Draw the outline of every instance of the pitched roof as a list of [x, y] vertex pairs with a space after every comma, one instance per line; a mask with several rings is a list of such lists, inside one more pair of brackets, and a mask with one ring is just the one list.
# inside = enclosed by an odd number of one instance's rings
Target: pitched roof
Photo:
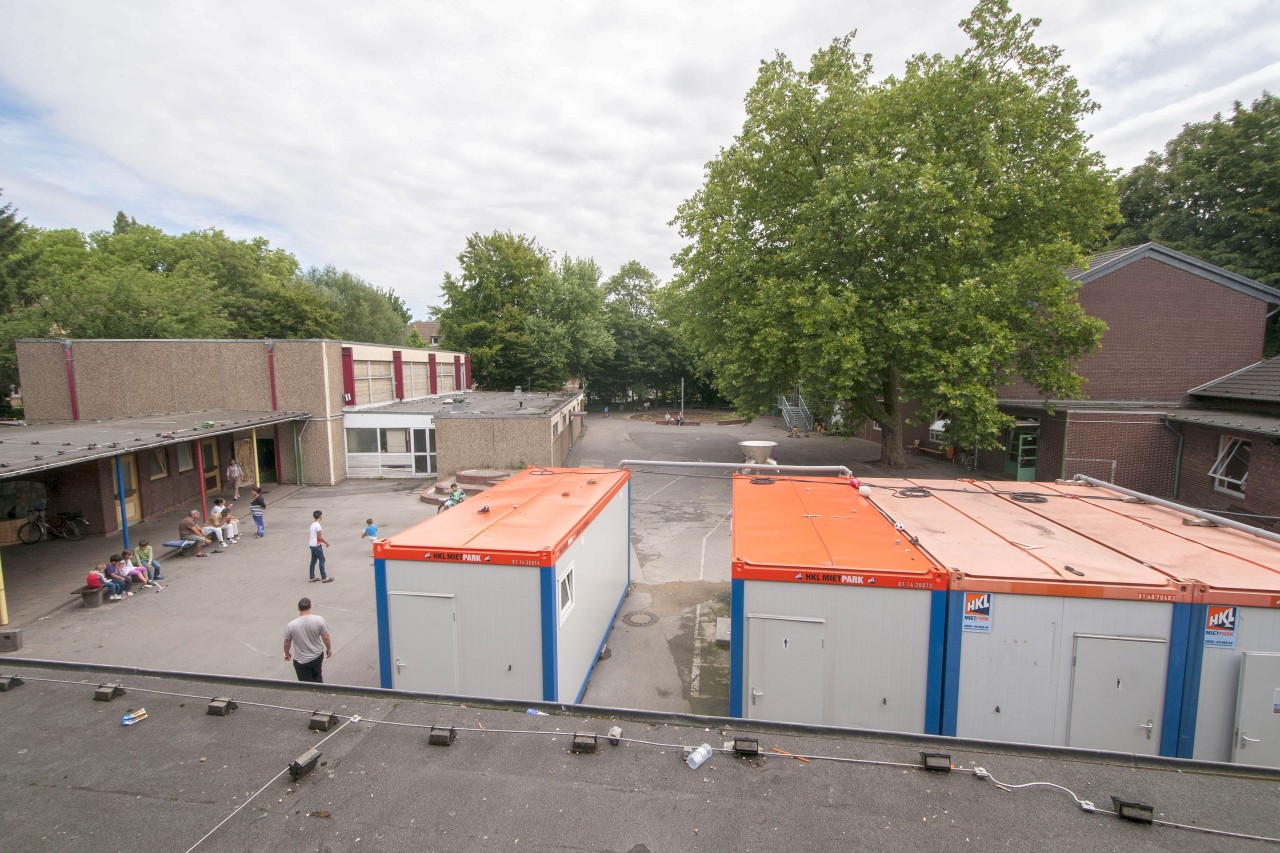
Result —
[[438, 335], [440, 325], [438, 321], [415, 321], [408, 324], [409, 328], [417, 331], [423, 341], [430, 343], [432, 337]]
[[1280, 355], [1241, 369], [1193, 389], [1189, 393], [1193, 396], [1280, 403]]
[[1222, 268], [1176, 251], [1156, 243], [1147, 243], [1142, 245], [1112, 250], [1097, 254], [1090, 258], [1085, 269], [1072, 268], [1065, 271], [1068, 278], [1086, 284], [1144, 258], [1151, 258], [1270, 303], [1280, 305], [1280, 291]]

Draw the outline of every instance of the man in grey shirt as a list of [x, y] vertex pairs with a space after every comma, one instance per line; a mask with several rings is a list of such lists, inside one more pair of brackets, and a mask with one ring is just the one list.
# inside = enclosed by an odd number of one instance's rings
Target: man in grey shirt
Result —
[[325, 619], [310, 612], [312, 604], [309, 598], [304, 597], [298, 601], [299, 616], [288, 623], [284, 633], [283, 648], [285, 661], [292, 661], [299, 681], [323, 683], [322, 670], [324, 659], [332, 656], [331, 640]]

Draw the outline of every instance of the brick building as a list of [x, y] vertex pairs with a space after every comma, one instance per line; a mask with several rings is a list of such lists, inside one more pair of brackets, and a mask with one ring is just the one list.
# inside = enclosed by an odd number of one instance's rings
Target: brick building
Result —
[[[1067, 270], [1067, 277], [1080, 283], [1079, 298], [1087, 313], [1108, 323], [1100, 347], [1081, 361], [1077, 369], [1085, 381], [1083, 399], [1045, 401], [1026, 383], [1001, 388], [1001, 408], [1018, 422], [1005, 436], [1003, 449], [978, 453], [978, 469], [1026, 480], [1053, 480], [1081, 473], [1150, 494], [1212, 508], [1246, 505], [1264, 515], [1280, 515], [1280, 501], [1274, 496], [1276, 444], [1260, 447], [1256, 440], [1245, 450], [1232, 450], [1236, 466], [1252, 451], [1248, 464], [1255, 473], [1250, 486], [1260, 496], [1227, 493], [1213, 486], [1223, 478], [1209, 475], [1226, 440], [1212, 430], [1244, 440], [1245, 428], [1226, 432], [1225, 412], [1238, 411], [1255, 428], [1268, 431], [1276, 424], [1280, 387], [1280, 369], [1258, 367], [1253, 383], [1268, 386], [1247, 399], [1213, 394], [1217, 381], [1258, 364], [1262, 357], [1267, 318], [1280, 308], [1280, 291], [1159, 245], [1152, 243], [1098, 254], [1084, 270]], [[937, 448], [944, 446], [943, 412], [932, 423], [904, 428], [905, 443]], [[1220, 412], [1215, 421], [1194, 426], [1210, 406]], [[868, 427], [863, 437], [878, 439], [880, 434]]]
[[[561, 465], [582, 421], [570, 416], [583, 407], [581, 393], [515, 395], [472, 392], [470, 357], [458, 352], [319, 340], [26, 340], [16, 342], [27, 425], [6, 430], [0, 482], [22, 480], [44, 486], [49, 508], [83, 510], [96, 532], [119, 530], [122, 510], [129, 523], [161, 515], [225, 489], [226, 464], [234, 456], [244, 472], [243, 483], [337, 484], [350, 476], [427, 477], [468, 467], [506, 467], [517, 464]], [[60, 449], [52, 459], [37, 449], [54, 441]], [[7, 510], [16, 518], [28, 510], [15, 504]]]

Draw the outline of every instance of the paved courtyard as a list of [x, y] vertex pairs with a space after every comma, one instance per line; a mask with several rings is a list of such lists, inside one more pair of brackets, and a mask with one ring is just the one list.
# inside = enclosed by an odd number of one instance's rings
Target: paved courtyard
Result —
[[[326, 681], [363, 686], [378, 685], [376, 622], [370, 544], [359, 537], [367, 517], [373, 517], [384, 535], [405, 529], [434, 511], [416, 498], [423, 481], [350, 480], [336, 487], [273, 487], [268, 494], [268, 536], [258, 541], [250, 532], [239, 543], [206, 559], [170, 558], [165, 564], [166, 588], [86, 611], [72, 593], [92, 565], [121, 548], [120, 535], [7, 546], [0, 550], [11, 628], [22, 628], [23, 649], [10, 654], [30, 658], [136, 666], [140, 668], [283, 679], [295, 677], [280, 648], [283, 625], [296, 614], [296, 599], [307, 594], [330, 625], [335, 653], [325, 666]], [[714, 644], [716, 619], [729, 611], [730, 492], [727, 472], [637, 465], [632, 483], [633, 592], [625, 602], [583, 701], [590, 704], [678, 712], [725, 714], [728, 709], [728, 651]], [[740, 462], [738, 440], [777, 440], [783, 464], [844, 465], [862, 475], [874, 475], [878, 446], [864, 441], [827, 436], [788, 439], [783, 428], [767, 418], [748, 425], [667, 427], [617, 414], [607, 420], [593, 414], [568, 463], [580, 467], [615, 467], [621, 459]], [[307, 582], [307, 529], [314, 509], [323, 509], [333, 584]], [[157, 541], [174, 537], [179, 513], [132, 528], [130, 538]], [[964, 472], [944, 463], [913, 459], [920, 476], [950, 478]], [[236, 511], [247, 518], [247, 500]]]

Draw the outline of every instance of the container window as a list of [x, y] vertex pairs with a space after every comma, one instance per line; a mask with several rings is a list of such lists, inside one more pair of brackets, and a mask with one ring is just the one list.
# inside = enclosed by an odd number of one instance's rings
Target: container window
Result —
[[573, 608], [574, 602], [574, 569], [571, 563], [564, 573], [559, 577], [558, 584], [559, 623], [563, 624], [566, 618]]
[[1219, 454], [1209, 473], [1215, 490], [1239, 496], [1245, 496], [1250, 454], [1250, 442], [1239, 438], [1228, 436], [1221, 436]]

